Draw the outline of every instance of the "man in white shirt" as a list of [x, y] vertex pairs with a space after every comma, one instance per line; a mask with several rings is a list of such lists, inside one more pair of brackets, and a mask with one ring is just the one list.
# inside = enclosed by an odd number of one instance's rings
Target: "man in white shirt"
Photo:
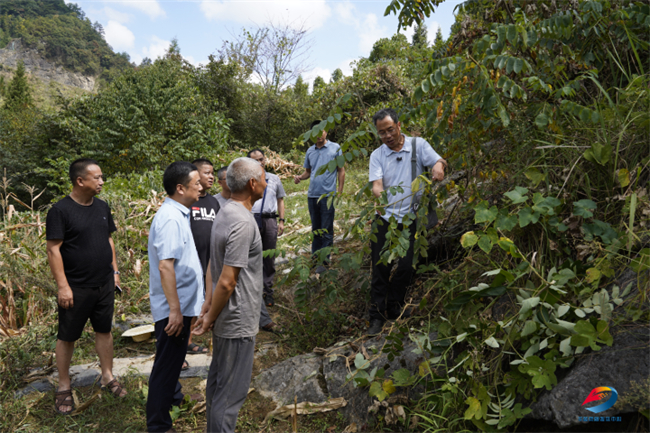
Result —
[[[283, 233], [284, 229], [284, 217], [285, 211], [284, 198], [286, 194], [280, 178], [274, 174], [266, 172], [267, 187], [262, 198], [256, 201], [252, 208], [252, 212], [258, 220], [260, 217], [262, 222], [261, 232], [263, 247], [263, 251], [276, 249], [277, 243], [277, 237]], [[275, 257], [265, 257], [263, 261], [264, 299], [266, 307], [272, 307], [274, 303], [272, 284], [275, 273]], [[263, 168], [265, 165], [265, 159], [264, 152], [260, 149], [255, 149], [248, 152], [248, 157], [258, 162]]]
[[[417, 197], [412, 194], [411, 187], [413, 176], [411, 158], [414, 143], [416, 147], [416, 177], [431, 167], [432, 179], [440, 181], [444, 179], [444, 171], [447, 165], [446, 161], [439, 156], [427, 141], [419, 137], [408, 137], [401, 132], [401, 124], [398, 120], [397, 113], [391, 108], [379, 110], [372, 118], [383, 144], [371, 153], [369, 168], [369, 180], [372, 184], [372, 192], [375, 197], [380, 197], [383, 192], [391, 187], [402, 187], [402, 192], [397, 191], [393, 194], [387, 190], [388, 201], [391, 205], [386, 207], [384, 215], [377, 216], [373, 225], [373, 232], [376, 228], [376, 241], [371, 243], [372, 274], [370, 296], [371, 303], [369, 312], [370, 324], [367, 335], [375, 335], [380, 333], [386, 320], [397, 319], [402, 313], [406, 291], [411, 282], [413, 274], [413, 252], [415, 237], [415, 225], [410, 226], [409, 247], [406, 255], [398, 260], [397, 269], [390, 275], [394, 263], [380, 264], [381, 253], [384, 248], [389, 224], [395, 222], [399, 231], [403, 230], [402, 221], [405, 215], [410, 212]], [[406, 317], [410, 313], [406, 311], [402, 317]]]

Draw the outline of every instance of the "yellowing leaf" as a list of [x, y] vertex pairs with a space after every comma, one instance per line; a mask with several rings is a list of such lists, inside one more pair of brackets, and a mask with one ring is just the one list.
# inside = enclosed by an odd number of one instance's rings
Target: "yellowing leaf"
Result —
[[622, 188], [627, 187], [630, 183], [629, 171], [627, 169], [623, 168], [618, 171], [618, 179], [619, 183]]
[[480, 419], [481, 417], [481, 404], [479, 400], [474, 397], [468, 397], [465, 402], [469, 405], [468, 409], [465, 411], [464, 416], [465, 419], [470, 420], [473, 418]]
[[394, 387], [393, 382], [392, 380], [385, 380], [382, 385], [383, 391], [390, 395], [396, 391], [395, 385]]

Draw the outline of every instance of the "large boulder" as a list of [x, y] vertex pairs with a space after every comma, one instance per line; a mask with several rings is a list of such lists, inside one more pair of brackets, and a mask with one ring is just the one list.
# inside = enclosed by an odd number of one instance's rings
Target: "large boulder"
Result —
[[[386, 354], [382, 353], [382, 348], [386, 340], [382, 337], [376, 337], [363, 342], [358, 346], [352, 343], [332, 347], [319, 351], [320, 355], [310, 354], [293, 357], [262, 372], [254, 380], [254, 388], [264, 396], [273, 399], [278, 406], [294, 402], [295, 395], [299, 403], [305, 401], [320, 403], [332, 398], [343, 397], [348, 404], [339, 411], [350, 423], [355, 422], [358, 426], [374, 422], [373, 415], [368, 413], [368, 408], [373, 405], [368, 388], [355, 387], [353, 381], [347, 381], [348, 373], [355, 370], [353, 358], [358, 353], [366, 353], [372, 360], [367, 372], [376, 367], [385, 368], [385, 378], [389, 377], [394, 371], [404, 368], [415, 374], [424, 358], [417, 350], [417, 344], [411, 341], [404, 342], [404, 351], [390, 362]], [[401, 394], [393, 395], [393, 399], [406, 399], [414, 397], [422, 390], [417, 388]], [[430, 339], [436, 339], [433, 334]]]
[[[590, 351], [578, 356], [576, 361], [566, 374], [551, 391], [543, 393], [531, 407], [533, 411], [529, 414], [530, 418], [541, 419], [554, 422], [560, 429], [583, 423], [581, 417], [596, 416], [581, 405], [593, 389], [604, 386], [614, 388], [622, 401], [607, 410], [597, 414], [603, 418], [637, 411], [641, 408], [624, 404], [621, 397], [635, 393], [634, 387], [647, 387], [650, 376], [650, 330], [646, 321], [642, 323], [630, 321], [625, 316], [625, 308], [618, 308], [614, 310], [612, 323], [618, 323], [610, 330], [615, 343], [610, 347], [605, 346], [595, 352]], [[621, 273], [614, 283], [606, 289], [611, 293], [614, 285], [624, 288], [630, 284], [634, 284], [624, 305], [644, 296], [639, 291], [644, 291], [647, 298], [647, 282], [650, 277], [650, 273], [646, 272], [639, 275], [628, 269]], [[640, 307], [647, 312], [648, 306], [647, 301]]]

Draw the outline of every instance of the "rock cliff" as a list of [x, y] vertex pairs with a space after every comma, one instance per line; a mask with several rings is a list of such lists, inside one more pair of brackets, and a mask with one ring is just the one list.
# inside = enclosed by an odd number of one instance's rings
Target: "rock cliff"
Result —
[[67, 86], [76, 87], [88, 91], [93, 91], [96, 79], [93, 77], [71, 72], [66, 70], [62, 67], [42, 58], [36, 50], [25, 48], [20, 39], [15, 39], [8, 44], [4, 49], [0, 49], [0, 65], [6, 68], [10, 68], [15, 69], [19, 61], [23, 60], [26, 70], [31, 74], [46, 82], [54, 81]]

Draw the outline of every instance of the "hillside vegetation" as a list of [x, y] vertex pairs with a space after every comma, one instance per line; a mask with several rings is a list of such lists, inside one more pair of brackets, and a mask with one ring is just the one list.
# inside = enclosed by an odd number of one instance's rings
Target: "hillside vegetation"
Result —
[[[119, 315], [148, 312], [146, 242], [149, 222], [162, 199], [161, 170], [174, 159], [208, 157], [221, 167], [253, 147], [265, 146], [300, 164], [309, 141], [325, 129], [345, 153], [328, 167], [347, 167], [354, 180], [337, 202], [337, 233], [346, 237], [321, 254], [333, 253], [333, 268], [318, 279], [310, 278], [311, 259], [301, 252], [310, 235], [297, 223], [307, 218], [300, 198], [292, 197], [287, 213], [288, 231], [273, 254], [291, 257], [290, 270], [277, 283], [283, 309], [276, 319], [288, 328], [287, 353], [309, 352], [317, 345], [333, 344], [337, 337], [361, 338], [369, 281], [370, 220], [388, 204], [386, 195], [376, 200], [366, 184], [367, 156], [381, 143], [370, 117], [380, 108], [395, 107], [407, 133], [425, 137], [448, 161], [450, 181], [436, 186], [424, 175], [414, 185], [426, 189], [424, 201], [436, 200], [441, 224], [429, 234], [420, 229], [416, 242], [418, 280], [408, 297], [417, 309], [416, 320], [395, 322], [383, 351], [391, 356], [399, 354], [407, 337], [421, 345], [420, 372], [368, 370], [366, 361], [378, 354], [359, 353], [349, 379], [383, 402], [398, 391], [423, 384], [425, 394], [405, 405], [409, 416], [392, 427], [381, 417], [376, 429], [435, 431], [516, 430], [535, 398], [556, 386], [560, 377], [584, 354], [612, 345], [621, 334], [650, 324], [648, 289], [650, 282], [650, 140], [649, 5], [639, 1], [576, 0], [561, 2], [530, 2], [469, 0], [461, 5], [449, 39], [427, 45], [423, 22], [440, 0], [388, 1], [386, 14], [398, 14], [401, 26], [418, 25], [412, 41], [400, 34], [376, 42], [370, 56], [356, 61], [351, 77], [336, 73], [328, 84], [316, 78], [312, 93], [300, 76], [292, 85], [270, 87], [252, 82], [246, 53], [212, 56], [207, 66], [195, 67], [184, 61], [177, 43], [152, 64], [122, 71], [96, 94], [61, 98], [55, 110], [38, 108], [26, 95], [30, 87], [12, 83], [12, 102], [0, 108], [0, 165], [8, 171], [1, 187], [0, 283], [0, 379], [1, 429], [13, 430], [30, 415], [27, 402], [11, 398], [30, 368], [46, 364], [54, 340], [55, 289], [46, 261], [42, 226], [49, 203], [70, 191], [65, 172], [71, 160], [81, 156], [97, 157], [108, 180], [103, 197], [111, 204], [119, 229], [115, 239], [124, 284], [130, 291], [116, 308]], [[426, 221], [425, 205], [405, 218], [405, 229], [390, 223], [388, 244], [382, 259], [388, 263], [405, 254], [405, 241], [418, 220]], [[623, 288], [614, 285], [623, 271], [634, 273], [634, 283]], [[648, 409], [644, 399], [633, 407], [646, 419], [639, 429], [647, 431]], [[324, 119], [309, 131], [312, 119]], [[89, 359], [84, 353], [75, 362]]]
[[67, 4], [62, 0], [3, 0], [0, 6], [0, 48], [4, 48], [13, 38], [20, 38], [26, 47], [36, 49], [42, 57], [62, 66], [70, 71], [98, 77], [102, 83], [110, 81], [123, 70], [132, 68], [127, 53], [115, 53], [103, 38], [104, 31], [100, 23], [91, 23], [79, 6], [73, 3]]

